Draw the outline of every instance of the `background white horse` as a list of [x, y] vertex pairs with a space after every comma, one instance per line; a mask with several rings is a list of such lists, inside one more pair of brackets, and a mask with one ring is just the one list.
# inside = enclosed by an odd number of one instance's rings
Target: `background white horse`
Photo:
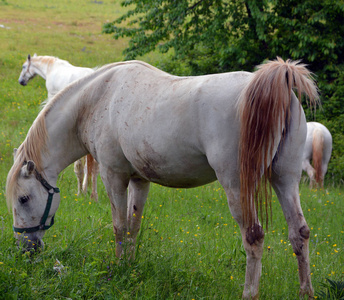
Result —
[[48, 99], [50, 99], [60, 91], [68, 85], [74, 81], [94, 72], [94, 70], [90, 68], [79, 67], [71, 65], [68, 61], [60, 59], [56, 57], [50, 56], [37, 56], [35, 53], [32, 58], [29, 54], [26, 61], [24, 62], [20, 76], [18, 80], [21, 85], [26, 86], [29, 80], [30, 80], [37, 75], [41, 76], [46, 82], [46, 86], [48, 93]]
[[[317, 89], [306, 68], [298, 63], [279, 59], [261, 66], [255, 73], [235, 72], [194, 77], [179, 77], [170, 75], [142, 62], [132, 61], [108, 65], [71, 85], [51, 100], [40, 113], [30, 129], [25, 140], [16, 153], [14, 163], [8, 175], [6, 188], [8, 205], [12, 205], [15, 235], [28, 250], [43, 244], [42, 237], [52, 223], [60, 202], [59, 190], [55, 187], [59, 173], [71, 163], [90, 152], [99, 162], [101, 176], [111, 202], [113, 226], [116, 243], [116, 256], [121, 257], [124, 253], [133, 258], [143, 210], [151, 182], [171, 187], [190, 188], [219, 180], [226, 193], [230, 210], [240, 229], [247, 260], [243, 298], [248, 299], [257, 299], [263, 250], [264, 232], [258, 218], [258, 211], [262, 209], [263, 203], [271, 203], [266, 182], [270, 181], [278, 197], [289, 228], [289, 238], [297, 258], [300, 283], [300, 294], [313, 296], [309, 260], [309, 229], [301, 209], [299, 193], [302, 156], [307, 130], [305, 117], [299, 101], [292, 91], [293, 86], [297, 89], [300, 98], [302, 92], [308, 94], [312, 103], [317, 95]], [[16, 233], [27, 232], [23, 236]]]
[[[29, 55], [22, 68], [20, 76], [18, 80], [21, 85], [26, 86], [29, 80], [38, 75], [46, 80], [46, 86], [48, 93], [48, 101], [61, 90], [71, 83], [81, 78], [94, 72], [94, 69], [74, 66], [67, 61], [51, 56], [37, 56], [35, 53], [33, 57]], [[78, 180], [78, 196], [81, 192], [86, 193], [90, 180], [92, 183], [92, 187], [91, 198], [97, 201], [98, 199], [97, 186], [97, 179], [99, 172], [99, 168], [98, 164], [91, 155], [88, 155], [84, 158], [76, 161], [74, 165], [74, 171]]]
[[[310, 179], [310, 187], [313, 187], [314, 181], [321, 187], [323, 187], [324, 178], [327, 171], [329, 161], [330, 161], [332, 149], [332, 136], [328, 129], [324, 125], [317, 122], [307, 122], [307, 136], [303, 154], [302, 167], [303, 170], [306, 171]], [[313, 166], [310, 164], [312, 159]]]

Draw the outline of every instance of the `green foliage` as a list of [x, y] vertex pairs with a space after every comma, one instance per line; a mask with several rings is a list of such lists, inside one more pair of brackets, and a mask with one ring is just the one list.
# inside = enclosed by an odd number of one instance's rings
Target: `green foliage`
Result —
[[[135, 0], [122, 1], [123, 6], [136, 6], [112, 22], [104, 24], [103, 29], [104, 33], [114, 33], [115, 38], [127, 36], [131, 38], [128, 48], [124, 52], [128, 60], [157, 49], [165, 54], [169, 49], [174, 49], [174, 58], [188, 61], [194, 73], [199, 73], [199, 68], [208, 73], [212, 71], [214, 61], [217, 71], [239, 69], [251, 70], [257, 64], [268, 58], [274, 57], [278, 55], [287, 58], [302, 59], [307, 63], [312, 62], [312, 71], [322, 70], [325, 66], [330, 70], [336, 70], [338, 60], [344, 61], [340, 53], [343, 48], [344, 42], [341, 38], [344, 31], [342, 20], [344, 9], [344, 2], [328, 0], [317, 2], [310, 0], [299, 1], [283, 0], [271, 0], [231, 1], [219, 0], [215, 1], [203, 0], [197, 1], [183, 0], [179, 1], [157, 0], [153, 1]], [[197, 66], [200, 61], [194, 61], [195, 58], [207, 60], [207, 68]], [[125, 26], [117, 26], [125, 22]]]
[[337, 281], [326, 278], [327, 282], [328, 283], [323, 283], [321, 284], [322, 286], [325, 290], [320, 291], [318, 294], [318, 299], [321, 300], [344, 300], [344, 281]]
[[[322, 109], [316, 114], [316, 120], [328, 127], [335, 139], [332, 159], [328, 173], [338, 182], [344, 179], [343, 121], [344, 107], [343, 102], [344, 80], [344, 25], [343, 21], [344, 9], [344, 1], [325, 0], [321, 1], [305, 0], [244, 0], [214, 0], [182, 0], [178, 1], [164, 0], [126, 0], [121, 4], [128, 8], [127, 12], [113, 21], [103, 25], [103, 32], [113, 34], [115, 38], [130, 37], [129, 45], [124, 51], [125, 59], [132, 59], [155, 50], [169, 55], [159, 65], [166, 70], [181, 75], [189, 74], [193, 75], [238, 70], [252, 71], [254, 67], [267, 59], [273, 59], [277, 56], [287, 59], [301, 60], [308, 65], [311, 71], [315, 73], [321, 93]], [[314, 116], [307, 111], [308, 121], [314, 120]]]

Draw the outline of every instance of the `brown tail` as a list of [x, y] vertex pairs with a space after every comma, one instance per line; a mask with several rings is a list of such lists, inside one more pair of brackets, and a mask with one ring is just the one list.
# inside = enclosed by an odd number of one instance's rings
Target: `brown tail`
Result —
[[267, 189], [267, 182], [271, 175], [271, 163], [273, 156], [273, 149], [282, 135], [283, 128], [289, 125], [291, 99], [293, 87], [297, 89], [299, 101], [302, 93], [307, 95], [311, 104], [315, 104], [318, 98], [317, 88], [311, 77], [310, 72], [306, 69], [305, 65], [288, 60], [285, 62], [280, 58], [276, 58], [278, 59], [259, 66], [252, 79], [243, 92], [239, 107], [241, 127], [239, 146], [240, 181], [241, 195], [241, 202], [244, 224], [250, 227], [258, 222], [258, 212], [263, 219], [263, 202], [266, 197], [265, 204], [266, 227], [268, 223], [268, 211], [271, 206], [271, 188]]
[[315, 179], [318, 184], [322, 187], [323, 186], [322, 169], [323, 150], [324, 138], [320, 130], [315, 129], [313, 133], [313, 141], [312, 145], [313, 153], [312, 161], [313, 159], [313, 164], [315, 171]]

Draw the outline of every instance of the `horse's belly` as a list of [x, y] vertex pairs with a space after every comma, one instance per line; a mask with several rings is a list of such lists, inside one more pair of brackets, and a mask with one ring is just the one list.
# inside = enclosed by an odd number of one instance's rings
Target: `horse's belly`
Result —
[[[164, 186], [176, 188], [191, 188], [204, 185], [214, 181], [217, 179], [214, 172], [209, 172], [211, 173], [205, 174], [203, 172], [202, 176], [197, 176], [198, 174], [195, 176], [181, 176], [177, 173], [175, 177], [171, 174], [172, 176], [161, 178], [153, 178], [149, 179], [150, 181]], [[193, 174], [188, 174], [191, 175]]]
[[214, 170], [210, 167], [205, 158], [200, 158], [196, 159], [195, 158], [187, 160], [176, 160], [174, 164], [170, 161], [165, 163], [158, 163], [153, 160], [146, 160], [134, 165], [135, 173], [136, 174], [150, 181], [167, 187], [184, 188], [188, 188], [200, 186], [214, 181], [217, 179]]

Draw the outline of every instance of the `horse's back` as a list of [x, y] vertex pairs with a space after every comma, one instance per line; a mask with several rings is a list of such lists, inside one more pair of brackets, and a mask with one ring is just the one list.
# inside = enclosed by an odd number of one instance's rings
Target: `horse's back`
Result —
[[56, 65], [47, 76], [46, 81], [46, 85], [48, 92], [50, 96], [49, 97], [53, 96], [66, 87], [70, 84], [94, 72], [94, 70], [90, 68], [78, 67], [72, 65], [66, 61], [61, 62], [56, 64]]

